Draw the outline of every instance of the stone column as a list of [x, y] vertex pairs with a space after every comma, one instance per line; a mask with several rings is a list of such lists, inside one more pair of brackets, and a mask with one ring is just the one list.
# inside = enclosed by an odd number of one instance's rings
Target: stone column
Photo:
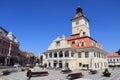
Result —
[[57, 58], [59, 58], [59, 52], [57, 52]]
[[54, 54], [53, 51], [51, 55], [52, 57], [50, 58], [53, 58], [54, 55], [52, 54]]
[[65, 51], [63, 51], [63, 58], [65, 58], [65, 53], [64, 55]]
[[49, 61], [51, 62], [51, 66], [53, 69], [53, 61]]
[[69, 57], [71, 57], [71, 51], [69, 51]]
[[65, 61], [66, 60], [62, 61], [63, 67], [65, 70]]
[[56, 66], [58, 69], [59, 65], [59, 60], [57, 60], [57, 64]]

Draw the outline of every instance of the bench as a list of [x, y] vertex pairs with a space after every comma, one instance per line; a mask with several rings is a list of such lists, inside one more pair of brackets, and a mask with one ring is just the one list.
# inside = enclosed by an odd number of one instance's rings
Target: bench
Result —
[[92, 74], [96, 74], [97, 72], [97, 70], [90, 70], [91, 75]]
[[72, 72], [72, 70], [61, 70], [61, 72], [65, 74], [68, 73]]
[[31, 70], [28, 70], [27, 73], [27, 77], [31, 78], [33, 76], [47, 76], [48, 74], [48, 72], [46, 71], [35, 72], [31, 72]]
[[66, 77], [70, 79], [71, 80], [79, 78], [82, 78], [83, 76], [84, 75], [80, 72], [78, 73], [72, 73], [67, 75]]

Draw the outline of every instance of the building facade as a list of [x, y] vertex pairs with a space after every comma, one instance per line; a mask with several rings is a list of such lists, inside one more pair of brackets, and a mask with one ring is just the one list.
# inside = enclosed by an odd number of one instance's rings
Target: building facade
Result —
[[120, 66], [120, 55], [117, 53], [109, 53], [111, 54], [107, 54], [108, 65], [111, 66]]
[[89, 20], [85, 17], [81, 8], [79, 6], [76, 10], [76, 13], [74, 17], [71, 21], [72, 21], [72, 35], [68, 38], [66, 38], [63, 34], [61, 38], [59, 37], [58, 37], [52, 42], [48, 48], [49, 49], [45, 51], [43, 55], [43, 64], [47, 65], [47, 67], [48, 67], [57, 68], [55, 67], [64, 68], [69, 68], [73, 70], [84, 69], [91, 69], [100, 70], [105, 68], [108, 67], [108, 62], [107, 64], [106, 56], [107, 52], [105, 52], [100, 44], [92, 38], [90, 37], [89, 24]]
[[18, 56], [18, 62], [21, 66], [25, 66], [29, 64], [30, 65], [34, 64], [34, 57], [33, 59], [34, 55], [32, 52], [28, 52], [22, 51], [20, 49]]
[[1, 27], [0, 28], [0, 64], [3, 65], [12, 65], [17, 62], [18, 55], [19, 51], [19, 43], [15, 36], [11, 33], [13, 32], [9, 32], [4, 29]]

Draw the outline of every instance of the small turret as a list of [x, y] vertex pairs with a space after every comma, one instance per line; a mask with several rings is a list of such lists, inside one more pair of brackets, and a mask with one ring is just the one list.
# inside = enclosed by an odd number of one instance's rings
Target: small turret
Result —
[[78, 8], [76, 10], [76, 14], [81, 13], [83, 13], [81, 8], [80, 7], [79, 5]]
[[82, 7], [81, 9], [79, 5], [78, 8], [76, 10], [76, 14], [74, 18], [80, 17], [83, 16]]

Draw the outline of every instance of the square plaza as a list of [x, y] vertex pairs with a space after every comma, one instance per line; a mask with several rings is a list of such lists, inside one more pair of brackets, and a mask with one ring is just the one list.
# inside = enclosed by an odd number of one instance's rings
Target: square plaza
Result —
[[[114, 71], [113, 68], [111, 68], [109, 69], [111, 73], [111, 76], [109, 77], [104, 77], [102, 73], [104, 70], [97, 71], [99, 72], [96, 74], [90, 74], [89, 71], [85, 71], [79, 70], [74, 71], [71, 73], [82, 72], [83, 76], [84, 74], [83, 78], [74, 79], [77, 80], [120, 80], [120, 75], [119, 77], [120, 72], [120, 68], [116, 68], [118, 67], [114, 68]], [[65, 77], [69, 74], [65, 74], [61, 73], [61, 70], [52, 70], [39, 68], [35, 68], [31, 70], [34, 71], [48, 71], [49, 75], [47, 76], [41, 76], [31, 77], [30, 80], [66, 80], [70, 80], [66, 78], [68, 77]], [[7, 76], [2, 75], [2, 69], [0, 70], [1, 74], [0, 72], [1, 76], [0, 74], [0, 80], [27, 80], [28, 79], [26, 75], [27, 71], [25, 71], [21, 72], [21, 71], [10, 73], [10, 75], [5, 75]]]

